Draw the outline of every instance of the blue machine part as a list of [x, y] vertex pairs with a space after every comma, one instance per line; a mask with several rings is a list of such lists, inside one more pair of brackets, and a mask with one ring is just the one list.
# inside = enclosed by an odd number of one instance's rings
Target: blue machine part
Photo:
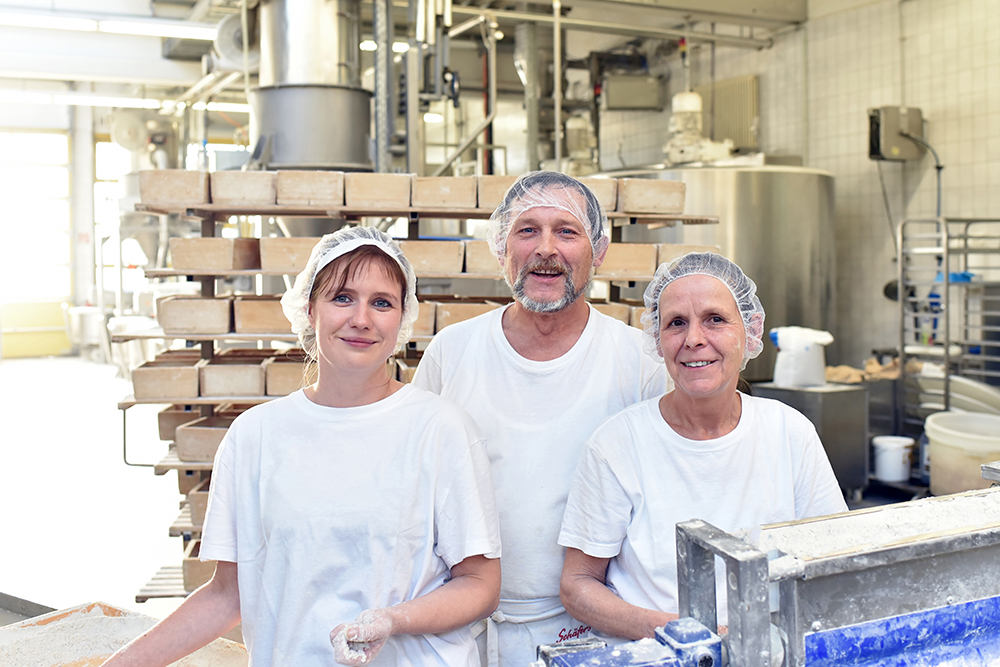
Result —
[[556, 656], [550, 661], [550, 667], [721, 667], [722, 647], [720, 637], [692, 618], [683, 618], [671, 622], [657, 630], [655, 639], [647, 639], [591, 650]]
[[805, 635], [805, 666], [810, 667], [912, 667], [986, 665], [1000, 665], [1000, 596], [997, 596], [878, 620]]

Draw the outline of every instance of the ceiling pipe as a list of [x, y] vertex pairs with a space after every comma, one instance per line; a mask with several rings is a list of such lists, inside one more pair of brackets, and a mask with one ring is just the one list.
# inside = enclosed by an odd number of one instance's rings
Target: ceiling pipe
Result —
[[[737, 37], [694, 31], [644, 27], [625, 24], [606, 23], [599, 21], [561, 17], [560, 22], [563, 29], [629, 36], [641, 36], [664, 39], [677, 40], [681, 38], [687, 38], [689, 42], [703, 42], [740, 48], [763, 49], [773, 47], [773, 39], [761, 39]], [[549, 24], [555, 22], [551, 14], [539, 14], [524, 12], [490, 10], [490, 14], [497, 20], [506, 20], [514, 22], [532, 22]], [[475, 8], [456, 5], [452, 8], [453, 15], [480, 15], [482, 10]]]

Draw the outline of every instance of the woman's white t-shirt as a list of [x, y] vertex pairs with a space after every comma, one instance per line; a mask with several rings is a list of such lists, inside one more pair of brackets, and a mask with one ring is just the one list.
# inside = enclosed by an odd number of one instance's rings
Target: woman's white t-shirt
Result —
[[[438, 396], [409, 385], [373, 404], [350, 408], [331, 408], [312, 403], [302, 391], [253, 408], [236, 418], [217, 453], [200, 555], [203, 559], [237, 562], [243, 635], [254, 666], [328, 666], [334, 663], [329, 633], [338, 624], [354, 620], [362, 610], [395, 605], [431, 592], [449, 580], [450, 568], [471, 555], [500, 556], [499, 530], [488, 460], [477, 426], [463, 410]], [[469, 626], [439, 635], [392, 636], [372, 665], [479, 665], [478, 651]]]
[[[641, 402], [608, 419], [595, 431], [579, 464], [567, 503], [558, 543], [597, 558], [610, 558], [606, 582], [623, 600], [643, 608], [677, 613], [676, 523], [699, 518], [727, 532], [753, 530], [761, 525], [846, 511], [846, 503], [814, 426], [800, 413], [778, 401], [740, 394], [743, 409], [736, 429], [720, 438], [698, 441], [679, 436], [662, 418], [657, 399]], [[720, 624], [726, 624], [724, 570], [717, 570], [717, 596]]]

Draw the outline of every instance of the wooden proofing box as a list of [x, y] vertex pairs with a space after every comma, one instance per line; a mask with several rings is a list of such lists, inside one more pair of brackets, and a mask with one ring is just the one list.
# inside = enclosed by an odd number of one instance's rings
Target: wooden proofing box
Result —
[[180, 405], [172, 405], [158, 412], [157, 417], [159, 440], [170, 441], [174, 441], [177, 427], [200, 418], [200, 412], [188, 406]]
[[470, 319], [498, 308], [501, 304], [490, 302], [481, 303], [461, 302], [438, 302], [436, 309], [436, 333], [452, 324]]
[[208, 479], [211, 474], [211, 470], [185, 470], [177, 469], [179, 494], [186, 496], [194, 488], [203, 481]]
[[141, 170], [138, 175], [140, 199], [144, 204], [168, 206], [183, 206], [209, 203], [209, 172], [193, 171], [178, 169], [166, 169], [164, 170]]
[[227, 297], [208, 298], [180, 296], [167, 296], [158, 300], [156, 318], [166, 334], [221, 334], [230, 332], [232, 324], [232, 299]]
[[277, 204], [281, 206], [322, 206], [339, 207], [344, 205], [344, 172], [331, 171], [279, 170], [276, 176], [276, 196]]
[[577, 179], [590, 189], [604, 208], [606, 212], [616, 211], [618, 192], [618, 184], [617, 179], [609, 178], [603, 178], [586, 177]]
[[591, 306], [599, 312], [619, 320], [626, 324], [630, 324], [631, 310], [631, 306], [622, 303], [612, 302], [592, 302]]
[[175, 443], [178, 457], [181, 461], [202, 462], [213, 462], [217, 450], [229, 427], [233, 423], [233, 418], [213, 416], [211, 417], [200, 417], [177, 428]]
[[316, 237], [268, 237], [259, 239], [260, 253], [260, 268], [264, 271], [291, 274], [297, 274], [304, 270], [313, 249], [320, 239]]
[[182, 563], [182, 572], [185, 591], [192, 592], [209, 581], [214, 575], [217, 561], [200, 561], [200, 540], [193, 540], [188, 541]]
[[722, 255], [720, 246], [707, 245], [668, 244], [657, 244], [658, 265], [672, 261], [686, 254], [694, 252], [713, 252]]
[[495, 256], [491, 252], [487, 241], [473, 240], [467, 240], [463, 242], [465, 246], [465, 259], [464, 272], [469, 274], [492, 275], [500, 275], [500, 266], [498, 261]]
[[210, 477], [202, 481], [187, 494], [187, 500], [191, 516], [192, 525], [198, 527], [202, 526], [205, 518], [209, 494], [210, 482]]
[[261, 260], [258, 240], [249, 238], [170, 238], [169, 245], [172, 267], [178, 270], [225, 271], [259, 269]]
[[436, 312], [437, 302], [428, 300], [429, 301], [420, 300], [419, 305], [418, 314], [413, 326], [413, 336], [433, 336], [435, 332]]
[[644, 306], [632, 306], [629, 323], [632, 326], [641, 330], [644, 330], [644, 325], [641, 321], [641, 317], [646, 310]]
[[425, 177], [413, 176], [411, 186], [411, 205], [416, 208], [476, 208], [477, 200], [477, 177]]
[[618, 180], [618, 195], [617, 210], [630, 213], [675, 214], [682, 214], [684, 210], [686, 187], [684, 182], [678, 181], [647, 179], [635, 179], [623, 178]]
[[307, 362], [304, 357], [292, 358], [284, 355], [280, 357], [276, 357], [269, 360], [265, 363], [265, 393], [269, 396], [284, 396], [294, 392], [308, 384], [306, 376]]
[[410, 383], [412, 380], [417, 368], [418, 362], [412, 359], [396, 359], [397, 373], [396, 379], [401, 382], [406, 383]]
[[400, 247], [412, 266], [417, 275], [442, 274], [456, 274], [462, 272], [465, 248], [462, 241], [441, 241], [417, 240], [415, 241], [399, 241]]
[[345, 174], [345, 203], [348, 208], [359, 209], [386, 209], [393, 210], [406, 209], [410, 208], [411, 174], [374, 173], [350, 172]]
[[203, 362], [199, 360], [182, 360], [154, 361], [143, 364], [132, 371], [133, 395], [140, 400], [186, 398], [197, 398], [199, 389], [199, 369]]
[[477, 198], [477, 207], [487, 209], [495, 209], [503, 200], [504, 194], [517, 179], [517, 175], [482, 175], [478, 177]]
[[650, 277], [654, 274], [657, 264], [657, 244], [619, 243], [611, 243], [602, 264], [596, 269], [595, 274], [601, 276], [610, 276], [626, 278]]
[[235, 329], [235, 333], [262, 334], [291, 333], [291, 324], [285, 316], [281, 306], [279, 297], [255, 296], [241, 296], [235, 298], [233, 304]]
[[217, 171], [211, 174], [211, 201], [215, 204], [243, 206], [276, 205], [276, 183], [277, 171]]
[[200, 367], [200, 386], [201, 396], [208, 397], [249, 396], [263, 396], [265, 391], [265, 373], [262, 359], [231, 357], [216, 357]]

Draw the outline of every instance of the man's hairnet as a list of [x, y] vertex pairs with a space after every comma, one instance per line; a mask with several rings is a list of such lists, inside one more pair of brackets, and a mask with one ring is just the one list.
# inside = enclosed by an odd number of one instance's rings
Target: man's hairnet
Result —
[[540, 207], [557, 208], [568, 212], [580, 221], [588, 233], [595, 257], [604, 252], [611, 240], [605, 230], [607, 215], [602, 205], [590, 189], [579, 181], [562, 173], [549, 171], [533, 171], [520, 176], [505, 194], [503, 200], [490, 217], [487, 238], [491, 251], [501, 264], [505, 264], [507, 241], [513, 222], [527, 210]]
[[765, 313], [761, 303], [756, 295], [756, 285], [735, 263], [720, 255], [710, 252], [689, 253], [669, 263], [661, 264], [644, 292], [644, 301], [646, 309], [641, 318], [644, 328], [644, 348], [647, 353], [659, 358], [658, 346], [660, 326], [659, 309], [660, 296], [667, 285], [680, 278], [692, 275], [706, 275], [718, 279], [730, 290], [740, 313], [746, 331], [746, 342], [741, 370], [745, 368], [748, 361], [758, 356], [763, 348], [764, 319]]
[[370, 245], [380, 249], [400, 266], [406, 279], [401, 325], [395, 347], [396, 352], [409, 340], [418, 311], [418, 302], [416, 296], [416, 278], [413, 268], [396, 242], [388, 235], [373, 227], [342, 228], [334, 233], [324, 235], [313, 249], [305, 269], [297, 276], [291, 289], [287, 290], [281, 299], [283, 312], [292, 325], [292, 331], [298, 335], [301, 346], [313, 359], [317, 358], [316, 333], [309, 321], [309, 301], [316, 275], [334, 260], [363, 246]]

